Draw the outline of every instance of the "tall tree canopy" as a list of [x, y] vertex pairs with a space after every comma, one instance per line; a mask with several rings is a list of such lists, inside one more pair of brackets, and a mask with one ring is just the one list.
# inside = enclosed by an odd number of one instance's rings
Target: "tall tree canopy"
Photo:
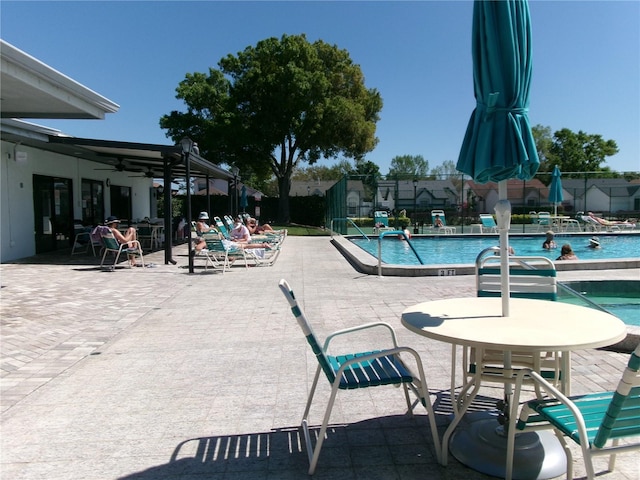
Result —
[[217, 162], [237, 166], [240, 170], [263, 176], [274, 175], [278, 181], [279, 197], [278, 221], [289, 221], [289, 198], [291, 176], [296, 166], [303, 161], [313, 164], [321, 158], [333, 158], [339, 154], [359, 160], [377, 144], [375, 131], [383, 101], [376, 89], [366, 89], [361, 68], [353, 63], [347, 51], [320, 41], [309, 43], [304, 35], [285, 36], [265, 39], [235, 55], [229, 55], [218, 61], [219, 70], [211, 68], [208, 76], [201, 73], [188, 74], [177, 88], [177, 98], [185, 100], [187, 112], [174, 112], [161, 118], [160, 125], [175, 142], [187, 134], [198, 142], [201, 154]]
[[394, 157], [391, 161], [389, 172], [387, 178], [409, 179], [426, 177], [428, 170], [428, 161], [426, 161], [422, 155], [403, 155]]
[[[556, 131], [552, 137], [550, 128], [537, 125], [532, 130], [541, 163], [539, 172], [552, 172], [555, 165], [558, 165], [564, 176], [576, 176], [571, 172], [600, 172], [607, 175], [611, 172], [609, 168], [601, 165], [606, 162], [606, 157], [615, 155], [618, 151], [618, 146], [614, 140], [604, 140], [602, 136], [597, 134], [588, 134], [582, 131], [576, 133], [566, 128]], [[548, 182], [552, 179], [549, 175]]]

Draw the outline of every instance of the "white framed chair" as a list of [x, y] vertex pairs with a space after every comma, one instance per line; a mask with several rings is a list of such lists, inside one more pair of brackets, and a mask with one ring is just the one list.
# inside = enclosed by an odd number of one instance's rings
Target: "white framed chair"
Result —
[[[570, 439], [580, 446], [588, 480], [593, 480], [596, 476], [592, 457], [601, 456], [609, 456], [608, 470], [614, 472], [616, 454], [640, 450], [640, 343], [631, 355], [617, 387], [614, 392], [601, 392], [567, 397], [538, 373], [531, 370], [524, 370], [518, 373], [515, 386], [510, 424], [508, 429], [506, 479], [512, 478], [516, 431], [553, 429], [557, 437], [563, 445], [567, 461], [567, 479], [573, 478], [573, 463], [571, 451], [568, 447], [566, 439]], [[532, 381], [544, 391], [547, 397], [534, 399], [525, 403], [518, 419], [517, 414], [522, 384], [525, 380]]]
[[236, 248], [229, 245], [229, 241], [211, 236], [206, 236], [204, 237], [207, 247], [207, 255], [212, 260], [221, 264], [223, 273], [231, 269], [231, 263], [230, 259], [243, 259], [245, 266], [248, 270], [248, 262], [247, 253], [243, 247]]
[[552, 228], [553, 225], [550, 212], [538, 212], [537, 217], [538, 232], [546, 231]]
[[[511, 367], [505, 369], [503, 352], [487, 349], [462, 348], [462, 373], [464, 386], [453, 403], [453, 407], [456, 411], [461, 408], [462, 404], [475, 396], [482, 382], [489, 382], [515, 385], [517, 372], [524, 368], [529, 368], [541, 373], [546, 378], [558, 386], [563, 379], [561, 368], [562, 362], [561, 352], [542, 352], [535, 354], [514, 351], [511, 355]], [[529, 298], [553, 301], [557, 300], [557, 277], [554, 263], [545, 257], [510, 256], [509, 277], [511, 298]], [[500, 256], [490, 254], [498, 249], [488, 248], [479, 254], [476, 260], [476, 288], [478, 297], [500, 297], [502, 292]], [[451, 379], [451, 396], [453, 400], [456, 386], [456, 374], [454, 366]], [[456, 355], [454, 347], [451, 355]]]
[[[114, 262], [111, 268], [113, 269], [118, 262], [121, 253], [125, 252], [127, 256], [131, 255], [135, 255], [136, 257], [140, 257], [142, 266], [144, 267], [144, 260], [143, 251], [139, 241], [134, 240], [120, 244], [112, 233], [103, 233], [101, 235], [104, 251], [100, 265], [102, 267], [104, 264], [105, 259], [108, 253], [114, 253]], [[127, 246], [130, 244], [134, 245], [131, 247]]]
[[[314, 474], [337, 393], [341, 390], [359, 389], [387, 385], [402, 386], [409, 414], [413, 413], [414, 404], [422, 403], [427, 412], [437, 460], [440, 460], [440, 444], [433, 410], [426, 381], [422, 362], [417, 352], [411, 348], [398, 346], [394, 330], [389, 324], [381, 322], [371, 323], [337, 331], [329, 335], [321, 346], [286, 280], [282, 279], [278, 285], [290, 305], [291, 310], [316, 357], [318, 364], [304, 412], [302, 423], [310, 466], [308, 472], [310, 476]], [[386, 347], [377, 346], [371, 351], [333, 355], [329, 354], [330, 342], [337, 337], [372, 328], [386, 330], [390, 335]], [[319, 379], [323, 372], [331, 386], [331, 392], [317, 439], [315, 447], [312, 446], [309, 424], [309, 413]], [[412, 404], [409, 394], [410, 388], [419, 400]], [[401, 357], [411, 358], [411, 368]]]

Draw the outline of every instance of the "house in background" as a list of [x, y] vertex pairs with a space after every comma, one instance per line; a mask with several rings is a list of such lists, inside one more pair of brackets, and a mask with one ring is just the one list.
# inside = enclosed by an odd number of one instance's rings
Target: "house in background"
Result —
[[607, 212], [611, 213], [636, 211], [640, 210], [640, 184], [630, 182], [623, 178], [607, 179], [562, 179], [563, 189], [574, 197], [575, 210], [580, 211]]
[[460, 204], [460, 189], [450, 180], [380, 180], [378, 186], [376, 205], [388, 208], [397, 211], [403, 210], [414, 211], [414, 207], [419, 211], [429, 211], [434, 208], [439, 209], [454, 207]]
[[[166, 183], [186, 173], [181, 147], [176, 145], [157, 145], [71, 137], [58, 130], [28, 122], [23, 119], [104, 119], [106, 114], [116, 113], [119, 108], [117, 104], [73, 80], [8, 43], [0, 39], [0, 94], [2, 101], [0, 128], [0, 215], [2, 227], [0, 231], [0, 262], [6, 262], [45, 252], [68, 248], [73, 244], [76, 220], [88, 226], [102, 223], [107, 216], [114, 215], [131, 222], [155, 215], [157, 188], [153, 187], [154, 178], [163, 178]], [[192, 151], [190, 158], [192, 176], [205, 175], [227, 179], [233, 176]], [[167, 218], [165, 224], [166, 231], [171, 231], [171, 219]]]
[[[513, 207], [518, 208], [536, 210], [540, 207], [545, 205], [549, 205], [548, 199], [548, 188], [539, 180], [534, 178], [530, 180], [525, 181], [514, 179], [507, 180], [507, 197]], [[490, 182], [483, 184], [477, 183], [472, 180], [468, 180], [464, 182], [463, 197], [470, 205], [473, 205], [478, 213], [493, 213], [495, 206], [499, 199], [498, 192], [498, 184], [494, 182]]]

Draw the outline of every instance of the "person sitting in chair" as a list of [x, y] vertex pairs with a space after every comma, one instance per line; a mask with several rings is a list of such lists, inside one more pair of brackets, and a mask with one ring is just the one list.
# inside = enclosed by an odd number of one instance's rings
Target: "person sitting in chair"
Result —
[[197, 236], [196, 236], [194, 244], [194, 250], [198, 252], [206, 248], [206, 242], [202, 235], [209, 233], [219, 233], [214, 227], [208, 225], [206, 222], [209, 218], [208, 213], [203, 211], [204, 212], [200, 212], [198, 219], [195, 226]]
[[[137, 233], [135, 228], [130, 226], [123, 234], [118, 228], [120, 221], [116, 216], [109, 216], [104, 222], [114, 237], [121, 245], [126, 243], [128, 248], [130, 249], [135, 247], [135, 241], [137, 241]], [[134, 254], [128, 254], [128, 258], [131, 266], [137, 266]]]
[[440, 228], [444, 227], [444, 224], [439, 214], [436, 214], [434, 220], [434, 227], [436, 228]]
[[276, 232], [269, 224], [258, 225], [256, 218], [249, 217], [247, 220], [246, 226], [250, 234], [258, 234], [268, 232]]
[[273, 249], [272, 245], [266, 242], [260, 243], [251, 243], [251, 236], [248, 228], [244, 224], [241, 217], [235, 217], [234, 226], [230, 233], [231, 239], [230, 243], [234, 246], [245, 248], [254, 248]]

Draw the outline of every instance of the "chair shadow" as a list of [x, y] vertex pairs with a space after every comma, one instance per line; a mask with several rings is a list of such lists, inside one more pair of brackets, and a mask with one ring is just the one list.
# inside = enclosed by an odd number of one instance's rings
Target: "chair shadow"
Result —
[[[178, 444], [167, 463], [123, 476], [118, 480], [156, 480], [160, 478], [201, 478], [231, 478], [242, 480], [265, 478], [306, 478], [309, 466], [304, 437], [301, 427], [286, 427], [263, 432], [192, 438]], [[415, 465], [417, 469], [428, 467], [440, 468], [435, 457], [426, 415], [397, 415], [376, 418], [350, 424], [334, 424], [329, 427], [320, 458], [317, 474], [322, 470], [333, 479], [341, 471], [368, 472], [372, 467], [372, 455], [376, 456], [372, 468], [394, 469], [396, 465]], [[319, 428], [313, 428], [312, 433], [317, 435]]]
[[[239, 480], [253, 480], [259, 478], [306, 478], [309, 466], [304, 437], [301, 427], [284, 427], [267, 431], [191, 438], [178, 443], [167, 463], [119, 477], [119, 480], [155, 480], [161, 478], [233, 478]], [[388, 472], [394, 478], [398, 478], [397, 474], [390, 473], [399, 467], [405, 471], [415, 469], [416, 474], [432, 471], [442, 475], [445, 470], [438, 464], [426, 414], [416, 413], [412, 416], [405, 414], [383, 416], [347, 424], [331, 424], [328, 429], [316, 473], [323, 471], [321, 478], [337, 478], [342, 476], [358, 478], [386, 478], [382, 472]], [[448, 391], [438, 391], [434, 405], [440, 439], [452, 416], [451, 400]], [[494, 408], [496, 399], [478, 395], [469, 411], [480, 411]], [[320, 427], [311, 427], [314, 445]]]

